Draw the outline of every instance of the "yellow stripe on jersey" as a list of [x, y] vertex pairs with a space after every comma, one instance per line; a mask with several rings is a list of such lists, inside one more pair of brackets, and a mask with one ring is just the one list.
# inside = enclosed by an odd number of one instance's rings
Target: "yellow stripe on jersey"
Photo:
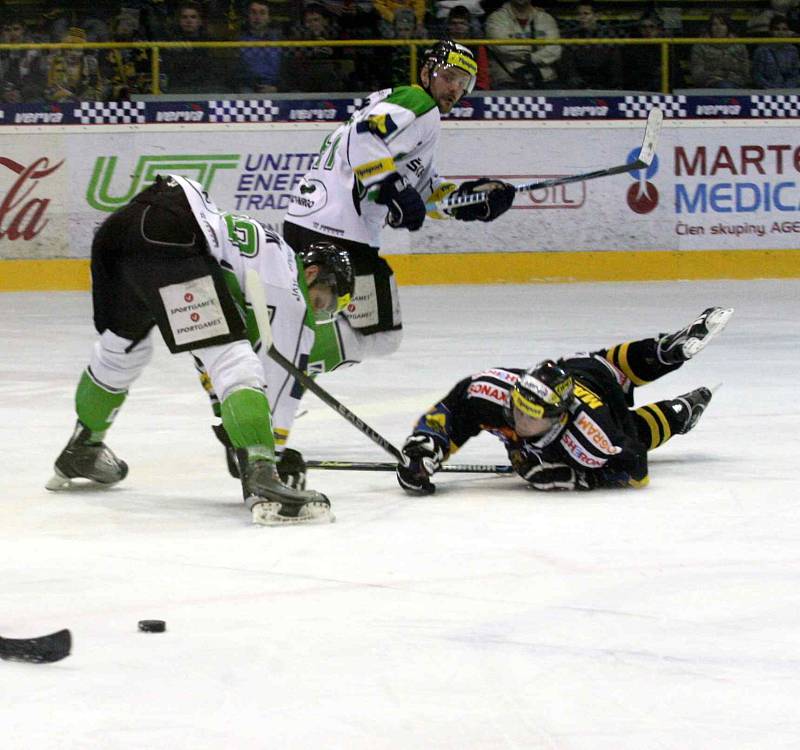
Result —
[[354, 168], [355, 175], [363, 182], [368, 180], [381, 174], [396, 171], [394, 159], [390, 157], [386, 157], [381, 159], [363, 164]]
[[633, 371], [628, 361], [628, 351], [630, 342], [612, 347], [607, 353], [606, 359], [610, 362], [627, 376], [635, 386], [643, 385], [649, 382], [638, 377]]
[[289, 435], [289, 431], [279, 428], [274, 428], [274, 436], [276, 445], [282, 446], [286, 444]]

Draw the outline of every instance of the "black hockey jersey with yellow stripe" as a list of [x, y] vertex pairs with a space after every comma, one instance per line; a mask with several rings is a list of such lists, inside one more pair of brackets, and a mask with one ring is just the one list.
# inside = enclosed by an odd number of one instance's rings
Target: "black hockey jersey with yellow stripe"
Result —
[[625, 376], [601, 356], [586, 354], [559, 360], [559, 364], [571, 374], [575, 382], [575, 397], [568, 413], [546, 433], [532, 438], [519, 437], [515, 432], [511, 412], [510, 392], [525, 369], [515, 368], [492, 368], [470, 376], [458, 382], [446, 396], [420, 417], [414, 431], [432, 435], [445, 449], [446, 457], [482, 431], [490, 432], [503, 442], [510, 456], [566, 463], [579, 470], [607, 470], [625, 472], [638, 482], [647, 476], [647, 449], [638, 439], [636, 427], [629, 409], [628, 397], [623, 388]]

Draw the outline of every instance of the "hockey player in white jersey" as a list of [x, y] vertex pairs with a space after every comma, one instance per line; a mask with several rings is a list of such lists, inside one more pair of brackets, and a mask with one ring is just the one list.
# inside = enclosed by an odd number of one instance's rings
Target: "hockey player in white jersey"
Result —
[[488, 192], [488, 202], [450, 210], [449, 217], [433, 212], [431, 218], [492, 221], [510, 208], [515, 195], [513, 186], [502, 181], [483, 178], [456, 185], [439, 177], [434, 160], [440, 132], [440, 113], [446, 113], [474, 87], [477, 64], [470, 49], [450, 40], [442, 40], [425, 53], [420, 66], [420, 84], [387, 89], [370, 94], [353, 117], [324, 139], [316, 164], [295, 189], [284, 224], [284, 237], [298, 253], [312, 242], [330, 239], [349, 251], [356, 278], [352, 304], [334, 322], [319, 329], [311, 360], [311, 369], [330, 370], [342, 364], [391, 353], [398, 348], [402, 334], [402, 320], [396, 282], [391, 267], [379, 254], [379, 234], [385, 223], [396, 229], [419, 230], [426, 219], [426, 202], [438, 202], [452, 193]]
[[95, 328], [99, 336], [76, 392], [77, 427], [55, 464], [55, 474], [46, 487], [51, 490], [69, 489], [77, 478], [109, 486], [124, 479], [129, 468], [102, 442], [131, 387], [151, 358], [153, 328], [158, 327], [171, 353], [191, 352], [207, 374], [219, 399], [223, 427], [235, 451], [245, 500], [254, 522], [266, 525], [333, 521], [328, 498], [319, 492], [285, 485], [280, 479], [275, 433], [288, 435], [300, 397], [288, 375], [265, 354], [245, 292], [245, 272], [255, 268], [263, 282], [271, 313], [273, 341], [277, 349], [303, 369], [314, 339], [314, 316], [327, 317], [349, 302], [353, 279], [347, 253], [331, 244], [317, 249], [313, 263], [299, 270], [293, 251], [281, 238], [250, 217], [220, 211], [195, 181], [177, 176], [162, 177], [103, 222], [93, 241], [91, 263]]

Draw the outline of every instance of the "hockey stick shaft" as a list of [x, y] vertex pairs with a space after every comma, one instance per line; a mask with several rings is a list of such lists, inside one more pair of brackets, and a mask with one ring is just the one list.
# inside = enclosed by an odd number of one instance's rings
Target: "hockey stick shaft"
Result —
[[[630, 163], [580, 174], [524, 183], [514, 186], [516, 193], [528, 192], [560, 185], [589, 180], [637, 171], [650, 165], [654, 156], [663, 120], [663, 112], [657, 108], [652, 108], [649, 113], [642, 144], [637, 159]], [[454, 196], [437, 203], [426, 204], [426, 210], [444, 210], [478, 204], [487, 201], [488, 192], [478, 192], [460, 196]]]
[[[395, 471], [397, 464], [388, 462], [363, 462], [320, 460], [307, 460], [306, 463], [309, 468], [314, 468], [330, 470], [359, 471]], [[505, 465], [475, 464], [443, 464], [436, 473], [446, 472], [457, 473], [506, 474], [513, 474], [513, 467]]]
[[252, 305], [262, 343], [267, 349], [267, 355], [297, 380], [305, 388], [309, 390], [371, 440], [399, 461], [403, 460], [402, 453], [390, 442], [367, 424], [318, 384], [309, 376], [297, 367], [274, 347], [266, 298], [261, 280], [257, 272], [251, 269], [246, 272], [246, 289], [248, 298]]

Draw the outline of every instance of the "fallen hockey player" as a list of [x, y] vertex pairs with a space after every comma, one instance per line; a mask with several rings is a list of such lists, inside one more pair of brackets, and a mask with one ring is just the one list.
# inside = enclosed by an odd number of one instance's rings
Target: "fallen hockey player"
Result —
[[430, 494], [436, 490], [430, 478], [457, 449], [484, 430], [498, 437], [505, 445], [514, 470], [537, 490], [586, 490], [616, 487], [643, 487], [649, 482], [647, 453], [668, 441], [674, 435], [688, 433], [697, 423], [712, 397], [712, 390], [703, 386], [683, 395], [634, 408], [634, 390], [680, 368], [723, 330], [734, 310], [712, 306], [680, 331], [616, 345], [607, 349], [541, 362], [531, 369], [492, 368], [460, 380], [448, 394], [420, 417], [402, 449], [405, 460], [397, 465], [397, 478], [402, 488], [412, 494]]

